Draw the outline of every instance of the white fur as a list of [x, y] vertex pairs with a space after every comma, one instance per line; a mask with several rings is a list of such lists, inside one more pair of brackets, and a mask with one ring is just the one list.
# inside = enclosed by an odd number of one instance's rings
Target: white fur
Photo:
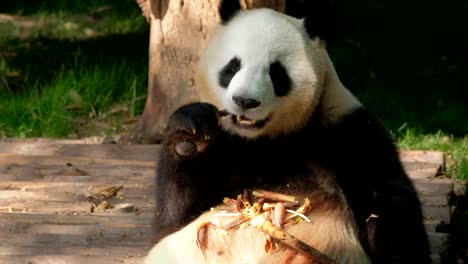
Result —
[[[145, 260], [145, 264], [170, 263], [224, 263], [284, 263], [292, 251], [282, 246], [272, 252], [267, 253], [264, 248], [265, 242], [265, 237], [263, 233], [250, 226], [243, 229], [226, 232], [213, 227], [208, 227], [207, 248], [203, 254], [196, 244], [197, 234], [197, 224], [209, 221], [218, 226], [223, 226], [235, 218], [214, 216], [214, 212], [207, 212], [186, 227], [172, 235], [167, 237], [152, 249]], [[314, 246], [323, 253], [336, 260], [337, 264], [365, 264], [370, 262], [358, 240], [353, 227], [347, 219], [352, 216], [338, 210], [324, 214], [309, 214], [308, 216], [312, 221], [311, 223], [303, 222], [285, 228], [288, 232], [307, 243]]]
[[[223, 127], [229, 131], [250, 138], [254, 138], [263, 135], [274, 137], [302, 128], [316, 108], [322, 95], [321, 108], [328, 110], [325, 119], [330, 118], [332, 122], [339, 116], [360, 104], [340, 82], [326, 51], [323, 43], [317, 39], [311, 40], [307, 35], [303, 26], [303, 20], [296, 19], [279, 13], [269, 9], [255, 9], [241, 12], [232, 19], [227, 26], [220, 26], [213, 35], [204, 55], [200, 59], [197, 78], [201, 98], [205, 101], [213, 104], [234, 114], [242, 114], [251, 119], [261, 120], [267, 117], [271, 119], [264, 128], [255, 130], [243, 129], [233, 125], [230, 119], [223, 120]], [[276, 97], [269, 74], [269, 65], [276, 61], [280, 61], [287, 71], [292, 82], [292, 86], [288, 95], [281, 97]], [[241, 61], [242, 67], [233, 78], [227, 88], [220, 87], [218, 83], [218, 73], [233, 57], [238, 57]], [[246, 97], [255, 99], [261, 102], [261, 106], [244, 112], [232, 102], [232, 95]]]
[[339, 79], [335, 69], [327, 53], [327, 72], [323, 91], [321, 99], [320, 110], [321, 116], [320, 121], [321, 119], [323, 125], [333, 124], [340, 121], [340, 117], [356, 108], [363, 106], [354, 95], [347, 89], [344, 86]]
[[[265, 135], [273, 138], [302, 128], [316, 109], [321, 115], [320, 120], [326, 125], [338, 122], [341, 116], [360, 105], [359, 101], [342, 85], [327, 53], [323, 42], [316, 39], [310, 40], [303, 27], [303, 21], [266, 9], [259, 9], [239, 12], [226, 26], [221, 26], [217, 29], [199, 63], [197, 82], [202, 99], [234, 114], [242, 114], [251, 119], [260, 120], [270, 116], [271, 120], [262, 129], [248, 130], [234, 126], [229, 119], [223, 119], [223, 127], [230, 132], [252, 139]], [[293, 251], [283, 248], [267, 254], [264, 249], [264, 235], [252, 227], [226, 233], [209, 227], [208, 238], [208, 247], [204, 256], [196, 244], [197, 232], [196, 225], [209, 220], [219, 227], [233, 219], [215, 217], [212, 212], [206, 212], [184, 228], [165, 238], [152, 249], [145, 261], [146, 264], [163, 263], [284, 263]], [[351, 213], [343, 209], [336, 208], [323, 212], [312, 212], [307, 216], [313, 221], [309, 223], [304, 222], [286, 228], [290, 233], [320, 250], [340, 263], [371, 263], [358, 240]], [[268, 72], [270, 63], [280, 61], [287, 71], [293, 84], [287, 96], [276, 97]], [[218, 72], [234, 57], [241, 59], [242, 69], [233, 77], [227, 89], [218, 85]], [[232, 95], [249, 97], [261, 101], [261, 106], [244, 112], [232, 102]], [[333, 175], [325, 174], [323, 180], [334, 179]], [[299, 263], [300, 259], [293, 262]]]

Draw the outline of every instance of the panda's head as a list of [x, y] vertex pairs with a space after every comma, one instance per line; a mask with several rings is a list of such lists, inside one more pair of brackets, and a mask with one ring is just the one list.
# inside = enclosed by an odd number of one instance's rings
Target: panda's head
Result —
[[198, 85], [202, 99], [229, 113], [228, 117], [222, 118], [223, 127], [232, 133], [252, 139], [262, 136], [275, 137], [298, 130], [307, 122], [319, 103], [329, 65], [329, 60], [325, 48], [324, 38], [327, 25], [324, 17], [319, 11], [302, 19], [297, 19], [269, 9], [241, 10], [238, 0], [226, 0], [221, 2], [219, 9], [221, 20], [221, 24], [214, 33], [205, 52], [200, 59], [197, 76]]

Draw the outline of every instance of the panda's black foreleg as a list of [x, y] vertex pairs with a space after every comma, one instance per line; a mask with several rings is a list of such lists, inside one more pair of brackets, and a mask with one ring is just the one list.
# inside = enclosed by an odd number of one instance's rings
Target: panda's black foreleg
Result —
[[374, 204], [375, 204], [374, 211], [378, 216], [375, 218], [369, 218], [367, 222], [367, 229], [368, 245], [373, 263], [431, 263], [429, 248], [427, 237], [423, 223], [423, 218], [421, 212], [421, 206], [416, 193], [408, 181], [404, 186], [401, 181], [390, 181], [385, 185], [375, 191]]
[[220, 200], [216, 196], [215, 188], [220, 188], [216, 181], [219, 180], [219, 172], [217, 158], [218, 147], [216, 143], [218, 135], [222, 133], [219, 121], [220, 117], [218, 111], [214, 106], [204, 103], [193, 103], [181, 107], [174, 112], [170, 118], [165, 134], [158, 165], [156, 181], [156, 215], [154, 225], [154, 234], [153, 239], [155, 243], [167, 235], [182, 227], [199, 215], [210, 206], [209, 201], [216, 202]]
[[324, 137], [329, 136], [333, 152], [329, 156], [337, 170], [337, 178], [355, 218], [359, 231], [361, 241], [373, 263], [395, 263], [399, 264], [408, 263], [430, 263], [430, 253], [427, 236], [424, 228], [421, 205], [414, 187], [401, 164], [396, 147], [391, 136], [379, 121], [363, 108], [359, 108], [343, 117], [341, 122], [330, 130]]

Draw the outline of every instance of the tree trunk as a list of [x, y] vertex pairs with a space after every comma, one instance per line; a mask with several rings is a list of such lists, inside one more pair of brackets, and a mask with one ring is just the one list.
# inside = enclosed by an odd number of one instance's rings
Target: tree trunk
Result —
[[[175, 109], [183, 104], [198, 100], [197, 87], [194, 78], [195, 68], [200, 54], [204, 49], [219, 20], [217, 9], [220, 0], [137, 0], [144, 14], [150, 22], [148, 94], [144, 112], [137, 127], [126, 140], [133, 142], [155, 143], [159, 141], [162, 135], [169, 116]], [[242, 7], [248, 8], [268, 7], [283, 12], [285, 8], [285, 0], [241, 0]]]

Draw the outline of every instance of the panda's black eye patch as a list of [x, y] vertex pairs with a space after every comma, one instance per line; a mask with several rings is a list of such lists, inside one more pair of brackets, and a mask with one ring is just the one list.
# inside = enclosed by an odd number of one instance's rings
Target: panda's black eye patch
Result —
[[278, 96], [286, 96], [290, 89], [291, 81], [289, 76], [286, 70], [282, 64], [278, 61], [274, 62], [270, 65], [269, 73], [271, 80], [272, 81], [275, 93]]
[[225, 65], [219, 73], [218, 82], [221, 87], [226, 88], [230, 85], [229, 84], [234, 76], [241, 68], [241, 62], [239, 58], [235, 57], [234, 57]]

